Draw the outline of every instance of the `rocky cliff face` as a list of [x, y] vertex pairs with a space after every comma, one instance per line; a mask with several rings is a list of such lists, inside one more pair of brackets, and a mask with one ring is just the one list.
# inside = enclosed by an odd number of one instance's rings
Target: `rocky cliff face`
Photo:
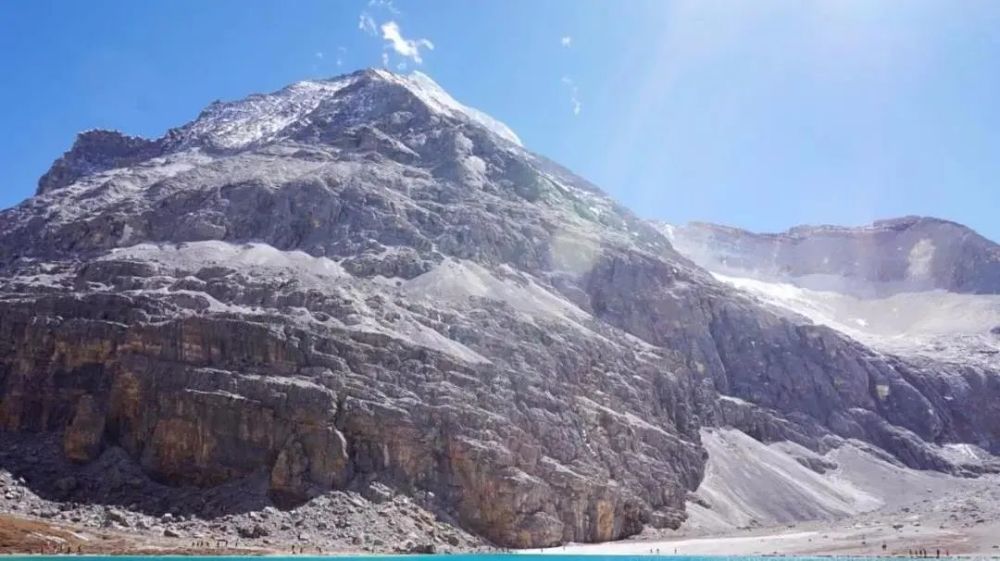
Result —
[[[682, 226], [656, 225], [679, 251], [712, 273], [714, 277], [788, 322], [813, 341], [781, 345], [781, 349], [797, 349], [793, 361], [815, 362], [831, 372], [818, 380], [804, 364], [792, 378], [812, 384], [794, 400], [808, 409], [838, 435], [858, 437], [883, 447], [911, 466], [945, 469], [948, 462], [927, 454], [925, 444], [970, 443], [996, 454], [996, 407], [980, 398], [995, 395], [1000, 358], [1000, 340], [992, 330], [1000, 321], [1000, 300], [996, 276], [1000, 246], [955, 223], [929, 218], [906, 218], [882, 221], [862, 228], [798, 227], [779, 235], [756, 234], [732, 228], [705, 224]], [[748, 388], [724, 391], [787, 412], [788, 404], [773, 403], [766, 377], [754, 380]], [[828, 393], [822, 388], [832, 382], [834, 388], [870, 386], [869, 396], [875, 407]], [[839, 336], [820, 345], [812, 344], [829, 327]], [[737, 323], [724, 328], [724, 333], [748, 328]], [[760, 364], [772, 364], [774, 359], [762, 358]], [[835, 349], [846, 343], [855, 350]], [[822, 349], [825, 359], [813, 354]]]
[[684, 518], [684, 500], [701, 482], [706, 455], [698, 436], [703, 425], [735, 426], [762, 440], [791, 440], [822, 450], [850, 437], [868, 440], [912, 466], [955, 471], [989, 469], [986, 464], [953, 460], [938, 444], [963, 441], [1000, 453], [1000, 378], [994, 368], [915, 361], [879, 353], [825, 326], [809, 325], [770, 311], [677, 253], [663, 234], [566, 170], [525, 150], [507, 127], [455, 101], [426, 77], [366, 71], [331, 80], [298, 83], [278, 92], [210, 106], [193, 122], [152, 141], [105, 132], [85, 133], [40, 182], [38, 196], [0, 214], [0, 421], [4, 431], [57, 433], [67, 459], [86, 464], [109, 448], [122, 449], [148, 474], [162, 483], [208, 486], [265, 473], [272, 502], [289, 506], [330, 489], [362, 490], [376, 483], [424, 499], [428, 506], [498, 544], [523, 547], [619, 539], [650, 525], [676, 527]]

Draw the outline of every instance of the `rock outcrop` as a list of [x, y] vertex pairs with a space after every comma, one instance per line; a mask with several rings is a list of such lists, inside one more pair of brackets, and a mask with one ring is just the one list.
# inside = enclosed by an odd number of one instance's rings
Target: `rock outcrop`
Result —
[[163, 484], [210, 486], [265, 473], [271, 502], [289, 507], [331, 489], [364, 491], [375, 484], [424, 499], [429, 508], [500, 545], [529, 547], [623, 538], [647, 526], [676, 527], [684, 520], [684, 498], [700, 484], [706, 460], [698, 429], [711, 424], [735, 426], [760, 439], [792, 439], [814, 449], [836, 446], [840, 438], [866, 439], [914, 467], [975, 471], [985, 467], [956, 463], [938, 451], [938, 442], [967, 442], [1000, 453], [1000, 379], [992, 369], [917, 364], [873, 351], [826, 327], [801, 325], [732, 290], [674, 250], [666, 236], [571, 173], [525, 150], [506, 126], [459, 104], [425, 77], [366, 71], [331, 80], [296, 84], [275, 93], [211, 106], [195, 121], [150, 142], [109, 135], [75, 148], [54, 166], [36, 197], [0, 214], [0, 427], [9, 432], [58, 434], [67, 459], [84, 464], [119, 448], [147, 474]]
[[91, 130], [80, 134], [70, 150], [57, 160], [52, 166], [39, 180], [37, 194], [42, 194], [71, 184], [83, 177], [113, 169], [125, 167], [153, 158], [162, 151], [162, 143], [123, 134], [117, 131]]

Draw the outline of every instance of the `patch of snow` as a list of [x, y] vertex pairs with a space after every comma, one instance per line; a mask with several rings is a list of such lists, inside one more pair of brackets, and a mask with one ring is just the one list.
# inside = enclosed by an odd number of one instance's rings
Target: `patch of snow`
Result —
[[134, 232], [133, 228], [129, 224], [125, 224], [122, 229], [122, 233], [119, 240], [119, 243], [127, 243], [131, 238]]
[[480, 111], [462, 104], [457, 101], [426, 74], [416, 71], [407, 76], [402, 76], [383, 70], [375, 70], [383, 79], [403, 85], [432, 109], [437, 112], [454, 117], [463, 118], [473, 122], [487, 129], [497, 136], [518, 146], [523, 146], [521, 140], [507, 125]]
[[723, 400], [742, 405], [750, 405], [750, 403], [744, 400], [733, 396], [719, 394], [719, 399]]
[[27, 285], [38, 287], [58, 288], [63, 287], [73, 280], [73, 276], [65, 273], [41, 273], [30, 275], [20, 275], [8, 278], [8, 283], [23, 283]]
[[948, 460], [957, 464], [979, 464], [983, 462], [995, 459], [989, 452], [978, 446], [972, 444], [962, 443], [943, 444], [938, 450]]
[[862, 298], [838, 292], [814, 290], [790, 284], [712, 273], [716, 279], [739, 289], [781, 312], [794, 314], [818, 324], [825, 325], [879, 349], [902, 354], [923, 354], [943, 359], [967, 360], [980, 354], [988, 361], [992, 352], [1000, 351], [1000, 341], [989, 335], [989, 330], [1000, 323], [1000, 295], [959, 294], [940, 290], [917, 292], [903, 292], [880, 298]]
[[907, 276], [912, 279], [924, 279], [930, 276], [932, 263], [935, 251], [934, 243], [929, 239], [922, 239], [913, 246], [908, 255], [908, 263]]
[[[504, 271], [509, 274], [503, 278], [475, 262], [463, 260], [447, 259], [430, 271], [402, 283], [399, 288], [405, 294], [413, 298], [423, 298], [439, 304], [444, 303], [467, 305], [478, 299], [490, 300], [503, 303], [524, 315], [525, 319], [557, 322], [586, 333], [603, 341], [610, 342], [606, 337], [588, 326], [593, 319], [590, 315], [558, 294], [548, 290], [533, 279], [518, 275], [511, 268]], [[633, 344], [636, 350], [650, 350], [652, 346], [636, 337], [628, 335], [624, 337]]]
[[548, 249], [552, 262], [554, 271], [577, 276], [581, 276], [589, 272], [600, 257], [602, 248], [600, 242], [592, 237], [583, 233], [566, 229], [561, 229], [552, 236]]
[[660, 231], [672, 244], [676, 238], [675, 227], [670, 224], [663, 223], [658, 225]]
[[470, 298], [481, 298], [504, 302], [514, 309], [530, 316], [569, 322], [587, 317], [584, 312], [569, 302], [553, 294], [530, 280], [519, 282], [509, 279], [501, 279], [477, 263], [448, 259], [430, 271], [405, 282], [401, 288], [408, 294], [444, 301], [466, 301]]
[[327, 258], [311, 256], [301, 251], [282, 251], [263, 243], [236, 244], [213, 240], [207, 241], [156, 244], [145, 243], [123, 248], [114, 249], [100, 259], [134, 259], [154, 262], [188, 272], [194, 272], [209, 266], [229, 267], [244, 273], [268, 275], [315, 285], [324, 285], [337, 282], [350, 275], [336, 262]]

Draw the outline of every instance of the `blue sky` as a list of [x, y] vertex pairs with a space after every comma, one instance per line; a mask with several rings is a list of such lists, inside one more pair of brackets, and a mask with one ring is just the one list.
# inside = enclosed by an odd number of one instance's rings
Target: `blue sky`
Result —
[[[37, 178], [82, 129], [104, 127], [154, 137], [193, 118], [209, 101], [274, 90], [302, 78], [331, 76], [382, 63], [425, 71], [462, 102], [482, 109], [512, 126], [528, 147], [576, 170], [643, 216], [677, 222], [702, 219], [770, 232], [801, 223], [863, 224], [876, 218], [912, 214], [934, 215], [965, 223], [1000, 241], [1000, 1], [781, 0], [591, 1], [584, 0], [284, 1], [173, 0], [168, 2], [33, 0], [0, 3], [0, 208], [15, 204], [32, 194]], [[391, 21], [399, 33], [385, 40], [382, 26]], [[362, 14], [375, 26], [363, 30]]]

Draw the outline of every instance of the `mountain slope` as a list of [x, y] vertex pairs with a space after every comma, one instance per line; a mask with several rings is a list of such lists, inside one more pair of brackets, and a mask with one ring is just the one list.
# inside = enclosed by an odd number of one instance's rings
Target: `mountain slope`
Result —
[[[412, 496], [427, 508], [499, 544], [526, 547], [623, 538], [649, 525], [675, 527], [683, 521], [685, 499], [702, 481], [706, 458], [700, 428], [731, 425], [761, 440], [789, 440], [825, 451], [849, 438], [865, 439], [914, 467], [980, 472], [990, 465], [945, 454], [937, 444], [962, 441], [1000, 452], [1000, 378], [990, 365], [922, 364], [875, 351], [825, 326], [810, 325], [771, 311], [680, 255], [662, 233], [565, 169], [525, 150], [507, 127], [451, 98], [425, 76], [404, 77], [377, 70], [295, 85], [270, 94], [210, 106], [193, 122], [150, 141], [105, 131], [86, 132], [40, 181], [38, 195], [0, 216], [0, 426], [7, 431], [55, 433], [67, 458], [85, 464], [119, 449], [161, 483], [212, 486], [265, 473], [270, 501], [291, 506], [333, 489], [363, 491], [382, 485]], [[206, 504], [198, 516], [220, 517], [220, 506]]]
[[800, 226], [779, 234], [757, 234], [734, 228], [706, 223], [693, 223], [683, 226], [663, 225], [663, 230], [678, 250], [709, 269], [734, 276], [748, 276], [765, 280], [784, 280], [807, 288], [838, 291], [866, 297], [933, 289], [962, 293], [1000, 294], [1000, 246], [961, 224], [933, 218], [911, 216], [889, 220], [882, 220], [861, 228], [849, 228], [833, 226]]
[[907, 218], [880, 221], [862, 228], [797, 227], [784, 234], [764, 235], [702, 223], [679, 227], [658, 225], [674, 246], [723, 281], [752, 295], [777, 311], [831, 327], [870, 346], [894, 354], [949, 362], [997, 367], [1000, 356], [1000, 246], [955, 223], [931, 218]]

